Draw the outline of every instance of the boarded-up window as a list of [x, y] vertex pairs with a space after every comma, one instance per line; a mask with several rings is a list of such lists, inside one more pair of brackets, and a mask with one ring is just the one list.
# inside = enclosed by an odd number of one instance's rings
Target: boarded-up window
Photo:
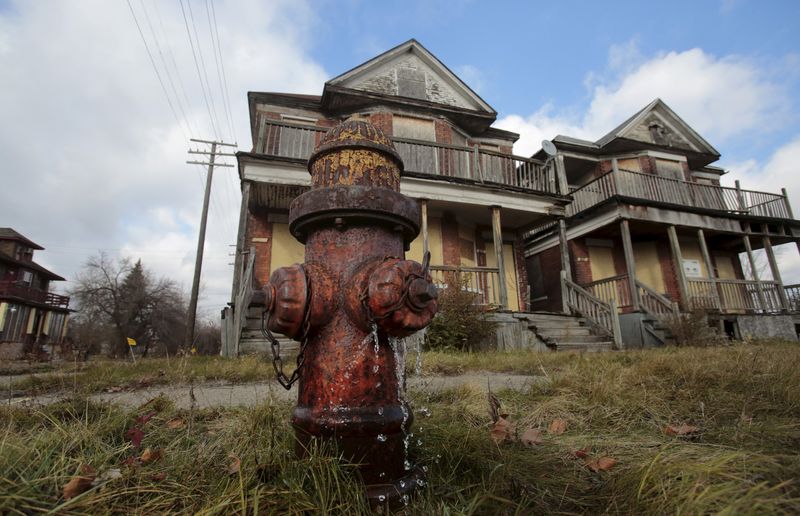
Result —
[[638, 158], [629, 158], [625, 159], [618, 159], [618, 168], [621, 170], [625, 170], [635, 172], [641, 172], [641, 168], [640, 163]]
[[418, 99], [426, 99], [426, 87], [425, 74], [423, 71], [406, 68], [397, 68], [397, 75], [398, 95]]
[[429, 141], [435, 141], [435, 130], [433, 121], [419, 118], [393, 115], [393, 134], [395, 137]]
[[667, 178], [680, 180], [684, 180], [685, 178], [681, 162], [661, 159], [656, 159], [656, 166], [658, 175]]
[[544, 286], [542, 269], [539, 255], [535, 255], [528, 259], [527, 268], [528, 276], [528, 280], [531, 290], [531, 300], [534, 301], [547, 297]]

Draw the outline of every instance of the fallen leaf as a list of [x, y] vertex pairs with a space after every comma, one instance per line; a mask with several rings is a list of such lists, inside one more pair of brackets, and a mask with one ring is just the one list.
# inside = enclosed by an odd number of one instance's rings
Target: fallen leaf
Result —
[[610, 470], [617, 462], [616, 459], [609, 457], [600, 457], [602, 458], [591, 460], [586, 462], [587, 467], [593, 472], [606, 471]]
[[166, 477], [167, 476], [166, 472], [161, 472], [151, 476], [151, 480], [158, 482], [159, 482], [163, 481]]
[[585, 448], [574, 450], [571, 453], [573, 457], [578, 458], [585, 459], [588, 455], [589, 449], [585, 447]]
[[530, 428], [524, 432], [520, 439], [523, 444], [527, 446], [536, 446], [542, 444], [541, 430], [537, 428]]
[[140, 426], [144, 426], [156, 413], [155, 411], [152, 411], [144, 415], [139, 416], [134, 420], [136, 425]]
[[228, 458], [232, 459], [231, 463], [228, 466], [227, 471], [229, 475], [234, 475], [240, 472], [241, 461], [238, 457], [233, 454], [229, 454]]
[[566, 431], [567, 425], [566, 421], [559, 418], [555, 418], [551, 423], [548, 429], [548, 433], [556, 435], [562, 434]]
[[502, 417], [498, 417], [497, 421], [492, 426], [490, 433], [491, 438], [498, 444], [502, 443], [502, 442], [507, 440], [511, 440], [512, 428], [511, 424], [507, 420]]
[[108, 393], [114, 393], [121, 392], [124, 388], [121, 386], [112, 386], [107, 388], [104, 390]]
[[695, 434], [700, 431], [698, 427], [686, 424], [681, 424], [679, 425], [670, 425], [666, 428], [665, 432], [669, 435], [676, 436], [686, 436]]
[[162, 455], [162, 451], [159, 449], [154, 449], [146, 448], [141, 455], [140, 458], [142, 464], [146, 464], [157, 461]]
[[92, 483], [93, 486], [121, 478], [123, 477], [121, 470], [118, 468], [113, 468], [106, 470], [102, 471]]
[[184, 427], [185, 426], [185, 422], [183, 418], [179, 417], [175, 417], [175, 418], [169, 420], [166, 424], [167, 428], [172, 429], [179, 429]]
[[134, 468], [139, 466], [140, 464], [139, 458], [134, 456], [130, 456], [121, 462], [122, 467], [123, 466], [127, 466], [132, 467]]
[[134, 448], [139, 448], [144, 435], [143, 431], [137, 427], [132, 427], [126, 432], [125, 436], [131, 443]]
[[92, 485], [92, 483], [96, 477], [96, 470], [87, 464], [82, 464], [80, 468], [80, 473], [72, 478], [63, 488], [63, 497], [68, 500], [77, 496], [88, 490]]

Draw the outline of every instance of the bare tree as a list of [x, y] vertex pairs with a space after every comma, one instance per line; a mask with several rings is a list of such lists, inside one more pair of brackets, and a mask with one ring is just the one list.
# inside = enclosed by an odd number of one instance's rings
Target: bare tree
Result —
[[[127, 353], [127, 338], [134, 338], [140, 347], [142, 355], [147, 356], [155, 347], [174, 354], [182, 341], [186, 309], [183, 295], [174, 282], [166, 278], [156, 279], [145, 269], [140, 260], [133, 264], [126, 257], [115, 262], [102, 253], [89, 259], [75, 282], [75, 287], [69, 292], [78, 305], [78, 325], [94, 328], [99, 338], [104, 339], [110, 344], [109, 350], [114, 356]], [[83, 338], [92, 338], [84, 333]]]

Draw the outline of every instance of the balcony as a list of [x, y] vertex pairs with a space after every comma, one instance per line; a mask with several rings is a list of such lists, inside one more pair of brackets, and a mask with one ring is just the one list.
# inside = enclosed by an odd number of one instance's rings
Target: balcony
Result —
[[60, 295], [31, 287], [19, 281], [0, 281], [0, 298], [10, 298], [17, 299], [21, 301], [44, 305], [55, 308], [67, 308], [69, 304], [69, 297]]
[[[404, 163], [404, 167], [407, 174], [459, 182], [509, 187], [526, 191], [559, 194], [554, 166], [537, 160], [479, 149], [477, 146], [470, 148], [409, 139], [391, 138]], [[258, 134], [254, 153], [306, 161], [327, 129], [288, 123], [259, 117]]]
[[702, 184], [620, 169], [604, 174], [570, 193], [574, 199], [567, 209], [567, 216], [573, 216], [616, 196], [648, 201], [655, 203], [680, 207], [762, 217], [789, 219], [793, 218], [787, 199], [782, 194], [778, 194]]

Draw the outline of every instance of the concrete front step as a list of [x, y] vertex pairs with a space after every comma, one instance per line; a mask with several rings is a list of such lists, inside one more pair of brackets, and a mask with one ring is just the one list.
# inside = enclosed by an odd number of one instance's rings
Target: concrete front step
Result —
[[576, 342], [559, 342], [556, 346], [556, 351], [563, 352], [573, 351], [596, 352], [611, 351], [613, 348], [613, 342], [606, 340], [592, 343]]

